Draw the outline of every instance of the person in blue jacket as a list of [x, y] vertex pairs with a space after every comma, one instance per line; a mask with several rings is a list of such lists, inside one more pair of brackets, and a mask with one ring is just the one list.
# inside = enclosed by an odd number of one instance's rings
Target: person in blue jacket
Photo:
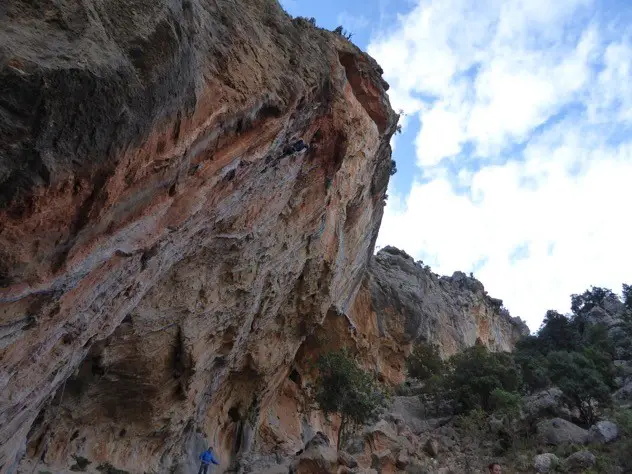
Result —
[[207, 474], [210, 463], [217, 465], [221, 464], [215, 457], [212, 451], [212, 447], [208, 446], [210, 447], [201, 454], [200, 453], [199, 459], [201, 462], [200, 468], [197, 474]]

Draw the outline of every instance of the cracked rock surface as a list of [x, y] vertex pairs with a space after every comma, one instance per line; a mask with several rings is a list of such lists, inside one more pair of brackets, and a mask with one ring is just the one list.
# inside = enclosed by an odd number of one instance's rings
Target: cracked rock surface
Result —
[[[361, 282], [376, 239], [391, 165], [389, 141], [398, 120], [389, 105], [379, 65], [343, 38], [288, 15], [273, 0], [174, 0], [97, 1], [7, 0], [0, 16], [0, 415], [0, 472], [69, 471], [102, 472], [189, 472], [202, 444], [211, 442], [226, 465], [240, 453], [247, 452], [303, 341], [330, 312], [347, 312]], [[303, 139], [308, 148], [293, 146]]]

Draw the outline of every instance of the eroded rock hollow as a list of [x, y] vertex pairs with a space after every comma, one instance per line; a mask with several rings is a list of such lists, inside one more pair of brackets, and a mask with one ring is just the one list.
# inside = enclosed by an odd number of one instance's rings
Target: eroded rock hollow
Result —
[[391, 165], [389, 139], [397, 125], [377, 63], [339, 35], [322, 30], [301, 19], [291, 19], [274, 0], [206, 0], [110, 2], [9, 0], [0, 9], [0, 472], [30, 472], [38, 462], [58, 473], [72, 468], [105, 473], [111, 466], [131, 472], [189, 472], [187, 450], [195, 451], [206, 438], [226, 462], [249, 449], [268, 402], [288, 375], [299, 346], [330, 311], [345, 312], [359, 286], [377, 234]]

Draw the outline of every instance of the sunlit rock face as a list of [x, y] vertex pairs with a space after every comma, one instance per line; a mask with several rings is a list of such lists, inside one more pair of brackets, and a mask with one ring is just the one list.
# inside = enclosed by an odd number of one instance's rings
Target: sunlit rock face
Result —
[[0, 19], [0, 424], [0, 472], [159, 472], [190, 472], [203, 445], [213, 444], [224, 468], [253, 451], [276, 455], [262, 437], [270, 425], [269, 407], [278, 405], [298, 353], [328, 316], [353, 312], [379, 227], [391, 164], [389, 143], [398, 119], [389, 106], [379, 66], [344, 38], [287, 15], [273, 0], [91, 1], [9, 0]]
[[502, 307], [502, 300], [489, 296], [481, 282], [461, 272], [456, 272], [450, 277], [437, 275], [427, 266], [394, 247], [386, 247], [380, 251], [372, 262], [363, 287], [368, 294], [364, 300], [370, 304], [381, 337], [392, 337], [400, 347], [414, 341], [423, 341], [438, 345], [443, 356], [449, 356], [475, 344], [477, 339], [493, 351], [511, 351], [520, 337], [529, 334], [529, 329], [521, 319], [513, 317]]

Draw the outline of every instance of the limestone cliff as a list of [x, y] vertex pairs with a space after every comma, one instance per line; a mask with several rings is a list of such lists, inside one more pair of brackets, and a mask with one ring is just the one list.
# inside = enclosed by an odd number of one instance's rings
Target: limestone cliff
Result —
[[[529, 334], [529, 329], [520, 318], [512, 317], [502, 306], [502, 300], [489, 296], [481, 282], [460, 272], [456, 272], [450, 277], [437, 275], [421, 262], [417, 262], [404, 252], [393, 247], [384, 247], [372, 261], [360, 291], [349, 313], [351, 321], [357, 326], [362, 326], [367, 320], [373, 322], [374, 328], [369, 337], [376, 341], [379, 336], [380, 360], [385, 363], [381, 371], [394, 372], [388, 362], [394, 354], [407, 350], [412, 342], [423, 341], [438, 345], [443, 356], [447, 357], [475, 344], [478, 339], [493, 351], [511, 351], [519, 337]], [[370, 318], [362, 317], [370, 313]]]
[[415, 340], [439, 343], [446, 356], [480, 339], [494, 350], [508, 350], [525, 327], [501, 310], [501, 301], [488, 297], [480, 283], [462, 274], [439, 278], [397, 249], [387, 248], [371, 259], [381, 219], [391, 165], [389, 140], [397, 124], [378, 65], [344, 38], [287, 15], [274, 0], [91, 1], [8, 0], [0, 10], [0, 472], [183, 473], [193, 472], [196, 456], [206, 443], [214, 444], [226, 472], [261, 472], [262, 466], [286, 465], [320, 429], [335, 441], [336, 421], [329, 423], [307, 403], [306, 388], [312, 378], [310, 361], [328, 347], [351, 346], [382, 380], [393, 385], [403, 381], [404, 359]]
[[314, 338], [313, 346], [328, 347], [353, 346], [361, 355], [361, 359], [367, 367], [376, 372], [382, 380], [392, 385], [400, 383], [405, 379], [405, 359], [415, 342], [427, 342], [438, 345], [443, 356], [447, 357], [475, 344], [478, 339], [492, 351], [511, 351], [520, 337], [529, 334], [529, 329], [520, 318], [513, 317], [502, 307], [502, 300], [489, 296], [481, 282], [460, 272], [456, 272], [451, 277], [435, 275], [429, 268], [418, 262], [401, 250], [389, 246], [379, 251], [370, 262], [360, 288], [346, 313], [330, 312], [318, 334], [318, 343]]
[[[278, 395], [270, 405], [257, 434], [257, 449], [249, 456], [255, 473], [269, 464], [288, 462], [294, 453], [302, 451], [304, 444], [318, 431], [324, 432], [335, 447], [338, 434], [338, 420], [334, 416], [327, 423], [321, 413], [314, 410], [305, 396], [315, 376], [311, 364], [323, 351], [345, 347], [358, 354], [360, 362], [383, 382], [393, 388], [405, 380], [405, 360], [415, 342], [424, 341], [437, 344], [446, 357], [475, 344], [478, 339], [494, 351], [512, 350], [518, 338], [529, 333], [527, 326], [518, 318], [513, 318], [502, 307], [502, 301], [489, 296], [480, 282], [459, 272], [450, 277], [440, 277], [405, 253], [393, 247], [385, 247], [371, 260], [356, 296], [346, 311], [330, 310], [321, 327], [308, 337], [297, 354], [292, 372], [281, 386]], [[383, 449], [383, 442], [376, 438], [362, 447], [360, 459], [364, 467], [370, 467], [372, 455]], [[399, 440], [394, 444], [408, 445], [416, 440]], [[410, 451], [423, 452], [423, 443]], [[401, 407], [395, 406], [395, 412], [401, 411]]]
[[390, 108], [378, 65], [341, 36], [288, 16], [274, 0], [91, 1], [9, 0], [0, 9], [0, 473], [19, 472], [189, 472], [200, 443], [213, 442], [225, 464], [250, 449], [252, 440], [305, 338], [332, 312], [346, 312], [362, 279], [379, 228], [391, 164], [389, 141], [398, 119]]

